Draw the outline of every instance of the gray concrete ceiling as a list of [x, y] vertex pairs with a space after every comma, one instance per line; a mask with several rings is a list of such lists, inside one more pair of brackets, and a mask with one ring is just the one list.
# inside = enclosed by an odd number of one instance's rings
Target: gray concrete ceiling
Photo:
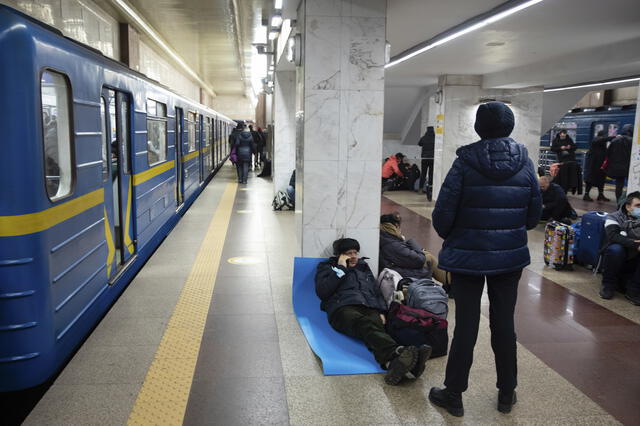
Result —
[[271, 11], [273, 0], [128, 0], [188, 64], [211, 86], [217, 95], [244, 95], [250, 87], [250, 80], [252, 73], [252, 55], [256, 52], [251, 43], [265, 35], [261, 22], [263, 10]]
[[[386, 87], [385, 118], [385, 133], [399, 133], [407, 124], [398, 112], [413, 109], [414, 105], [406, 105], [412, 98], [406, 98], [407, 93], [417, 93], [426, 86], [435, 84], [440, 74], [483, 74], [483, 85], [488, 88], [516, 88], [540, 85], [550, 87], [612, 78], [640, 73], [640, 0], [546, 0], [531, 7], [481, 29], [465, 35], [388, 69], [385, 74]], [[387, 21], [387, 36], [393, 56], [448, 29], [503, 3], [499, 0], [388, 0]]]

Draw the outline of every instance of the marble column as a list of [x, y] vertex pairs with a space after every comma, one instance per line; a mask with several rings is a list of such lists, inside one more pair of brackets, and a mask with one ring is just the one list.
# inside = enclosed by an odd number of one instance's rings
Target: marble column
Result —
[[482, 87], [482, 76], [468, 75], [447, 75], [439, 77], [439, 93], [434, 96], [436, 131], [434, 178], [434, 200], [437, 196], [442, 183], [456, 156], [456, 150], [460, 147], [480, 140], [474, 129], [476, 111], [481, 99], [492, 99], [507, 102], [514, 113], [515, 119], [515, 125], [511, 137], [526, 146], [530, 157], [537, 167], [539, 152], [539, 143], [541, 135], [542, 103], [543, 92], [541, 87], [533, 87], [521, 89], [486, 89]]
[[330, 256], [332, 242], [339, 237], [351, 237], [360, 240], [362, 256], [370, 257], [369, 264], [377, 270], [379, 235], [381, 155], [382, 151], [386, 9], [386, 0], [306, 0], [301, 3], [298, 13], [298, 27], [303, 39], [303, 61], [297, 72], [297, 184], [296, 191], [299, 240], [303, 257]]
[[296, 77], [296, 71], [276, 71], [275, 76], [273, 118], [274, 127], [272, 172], [274, 188], [274, 196], [277, 191], [285, 190], [288, 185], [291, 175], [296, 166], [296, 153], [295, 149], [296, 137], [296, 123], [295, 119], [296, 107], [295, 103]]
[[[631, 158], [629, 172], [627, 190], [627, 194], [628, 194], [634, 191], [640, 191], [640, 114], [640, 109], [636, 108], [636, 112], [634, 124], [634, 129]], [[637, 99], [640, 99], [640, 84], [639, 86]]]

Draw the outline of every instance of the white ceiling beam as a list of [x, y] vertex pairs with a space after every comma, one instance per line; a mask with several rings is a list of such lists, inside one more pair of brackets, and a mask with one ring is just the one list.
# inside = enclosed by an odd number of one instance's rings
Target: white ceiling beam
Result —
[[637, 74], [640, 69], [640, 37], [621, 42], [594, 47], [580, 51], [562, 55], [553, 59], [517, 67], [494, 73], [485, 74], [483, 80], [483, 88], [518, 88], [536, 86], [554, 87], [591, 81], [603, 80]]
[[416, 103], [413, 107], [403, 126], [402, 130], [400, 134], [400, 139], [403, 143], [406, 137], [419, 114], [425, 104], [426, 100], [437, 91], [437, 85], [426, 87], [421, 89], [421, 93]]

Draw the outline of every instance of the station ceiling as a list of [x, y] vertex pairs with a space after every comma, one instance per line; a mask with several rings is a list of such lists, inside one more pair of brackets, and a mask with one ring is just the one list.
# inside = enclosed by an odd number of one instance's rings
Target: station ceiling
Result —
[[[398, 132], [402, 126], [401, 117], [407, 115], [425, 88], [436, 83], [440, 74], [483, 74], [485, 87], [514, 88], [542, 85], [548, 87], [640, 74], [640, 0], [545, 0], [503, 20], [468, 34], [391, 68], [385, 74], [386, 85], [385, 132]], [[273, 7], [273, 0], [128, 0], [213, 89], [219, 95], [243, 95], [248, 93], [257, 71], [252, 64], [256, 53], [252, 43], [265, 41], [266, 31], [261, 22], [263, 14], [268, 17]], [[505, 0], [387, 0], [387, 36], [393, 56], [450, 28], [502, 4]], [[294, 14], [300, 0], [284, 0], [284, 16]]]

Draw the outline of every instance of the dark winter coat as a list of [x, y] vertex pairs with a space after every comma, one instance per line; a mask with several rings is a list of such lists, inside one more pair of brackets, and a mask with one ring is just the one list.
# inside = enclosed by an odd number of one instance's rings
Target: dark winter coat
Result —
[[600, 169], [607, 155], [607, 144], [613, 137], [599, 136], [592, 141], [588, 152], [585, 159], [584, 181], [593, 186], [597, 187], [605, 183], [605, 173]]
[[371, 270], [366, 262], [361, 259], [355, 267], [345, 267], [338, 265], [337, 256], [318, 264], [315, 280], [316, 293], [321, 300], [321, 309], [326, 312], [329, 318], [339, 307], [350, 305], [363, 305], [384, 312], [388, 309], [378, 284]]
[[424, 136], [419, 140], [418, 145], [422, 147], [421, 158], [426, 159], [433, 159], [434, 157], [435, 135], [434, 131], [432, 127], [428, 127], [426, 132]]
[[605, 228], [605, 237], [603, 247], [603, 249], [613, 244], [619, 244], [626, 248], [629, 255], [636, 255], [640, 243], [637, 243], [635, 239], [629, 237], [621, 234], [624, 228], [626, 223], [635, 219], [627, 214], [625, 205], [623, 204], [618, 211], [608, 214], [605, 219], [604, 230]]
[[[560, 162], [576, 161], [575, 152], [577, 147], [575, 143], [572, 138], [568, 134], [564, 140], [560, 139], [559, 133], [554, 139], [551, 146], [551, 151], [557, 154], [558, 160]], [[570, 148], [566, 150], [561, 149], [561, 146], [566, 146], [567, 144]]]
[[253, 140], [252, 136], [250, 132], [242, 132], [237, 135], [235, 142], [236, 150], [236, 154], [239, 162], [250, 162], [254, 151], [254, 147]]
[[524, 146], [507, 137], [493, 139], [486, 139], [458, 149], [458, 155], [444, 181], [432, 216], [434, 229], [445, 241], [439, 255], [439, 267], [444, 270], [471, 275], [492, 275], [512, 272], [522, 269], [531, 262], [527, 243], [527, 230], [535, 227], [541, 215], [541, 195], [535, 170]]
[[431, 278], [432, 272], [424, 266], [426, 258], [422, 249], [413, 239], [403, 240], [387, 232], [380, 231], [380, 269], [388, 268], [397, 271], [404, 278]]
[[607, 156], [609, 160], [606, 170], [606, 174], [610, 177], [615, 178], [626, 178], [628, 175], [630, 163], [632, 143], [631, 135], [621, 134], [611, 141], [608, 149]]

